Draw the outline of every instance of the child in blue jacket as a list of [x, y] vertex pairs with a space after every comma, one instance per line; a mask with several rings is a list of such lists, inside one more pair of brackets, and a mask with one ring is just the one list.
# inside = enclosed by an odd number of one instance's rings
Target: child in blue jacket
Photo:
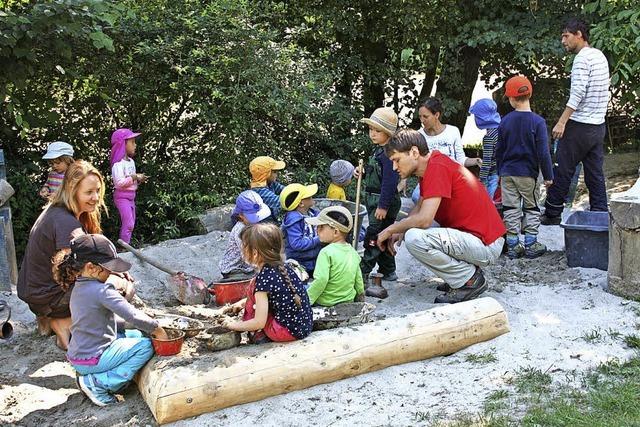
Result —
[[312, 197], [318, 190], [317, 184], [305, 186], [296, 182], [285, 187], [280, 194], [280, 205], [286, 212], [283, 219], [281, 228], [285, 239], [285, 252], [287, 258], [297, 260], [307, 271], [312, 277], [316, 261], [321, 248], [321, 243], [315, 227], [305, 222], [305, 218], [316, 217], [320, 212], [314, 208], [314, 201]]

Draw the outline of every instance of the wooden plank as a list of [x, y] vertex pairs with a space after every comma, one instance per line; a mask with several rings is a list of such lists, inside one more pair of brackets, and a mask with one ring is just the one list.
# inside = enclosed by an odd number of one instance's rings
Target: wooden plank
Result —
[[304, 340], [289, 343], [239, 347], [219, 353], [205, 353], [189, 359], [183, 355], [173, 358], [154, 358], [141, 371], [138, 381], [140, 391], [157, 421], [162, 424], [273, 396], [378, 370], [389, 366], [451, 354], [473, 344], [491, 339], [509, 331], [507, 316], [501, 305], [491, 297], [457, 304], [437, 307], [431, 310], [408, 314], [401, 318], [391, 318], [353, 328], [344, 328], [313, 333]]

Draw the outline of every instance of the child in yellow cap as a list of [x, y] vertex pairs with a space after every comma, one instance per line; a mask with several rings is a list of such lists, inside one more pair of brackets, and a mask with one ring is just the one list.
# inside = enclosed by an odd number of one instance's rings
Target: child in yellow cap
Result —
[[305, 222], [305, 218], [318, 217], [319, 211], [313, 207], [315, 203], [312, 197], [318, 190], [317, 184], [305, 185], [294, 183], [285, 187], [280, 194], [280, 205], [286, 212], [284, 216], [281, 228], [285, 239], [285, 249], [286, 257], [297, 261], [308, 271], [309, 277], [313, 275], [316, 259], [321, 248], [321, 243], [316, 231], [316, 227]]
[[277, 181], [278, 171], [285, 168], [285, 162], [277, 160], [267, 156], [260, 156], [253, 159], [249, 165], [249, 169], [251, 176], [250, 188], [261, 196], [262, 200], [271, 209], [271, 218], [274, 222], [279, 223], [280, 207], [280, 201], [279, 197], [284, 187], [281, 183]]

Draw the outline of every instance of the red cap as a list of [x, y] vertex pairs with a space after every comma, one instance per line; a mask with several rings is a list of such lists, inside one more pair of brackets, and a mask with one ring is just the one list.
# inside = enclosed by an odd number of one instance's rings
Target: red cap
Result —
[[531, 83], [527, 77], [519, 75], [511, 78], [506, 82], [505, 87], [505, 96], [510, 97], [517, 97], [525, 95], [532, 95], [532, 87]]

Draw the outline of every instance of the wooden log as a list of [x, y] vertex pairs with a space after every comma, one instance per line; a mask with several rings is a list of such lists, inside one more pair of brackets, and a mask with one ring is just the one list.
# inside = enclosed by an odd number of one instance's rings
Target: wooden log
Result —
[[492, 298], [484, 298], [462, 303], [437, 307], [431, 310], [408, 314], [400, 318], [390, 318], [354, 328], [345, 328], [315, 332], [303, 341], [244, 346], [217, 353], [206, 353], [189, 358], [183, 354], [173, 358], [153, 358], [142, 370], [138, 379], [139, 388], [158, 423], [162, 424], [273, 396], [378, 370], [389, 366], [451, 354], [473, 344], [491, 339], [509, 331], [507, 316], [501, 305]]
[[608, 280], [609, 290], [613, 293], [627, 298], [634, 299], [640, 298], [640, 258], [638, 254], [640, 250], [640, 178], [634, 186], [625, 192], [612, 194], [610, 202], [609, 249]]

